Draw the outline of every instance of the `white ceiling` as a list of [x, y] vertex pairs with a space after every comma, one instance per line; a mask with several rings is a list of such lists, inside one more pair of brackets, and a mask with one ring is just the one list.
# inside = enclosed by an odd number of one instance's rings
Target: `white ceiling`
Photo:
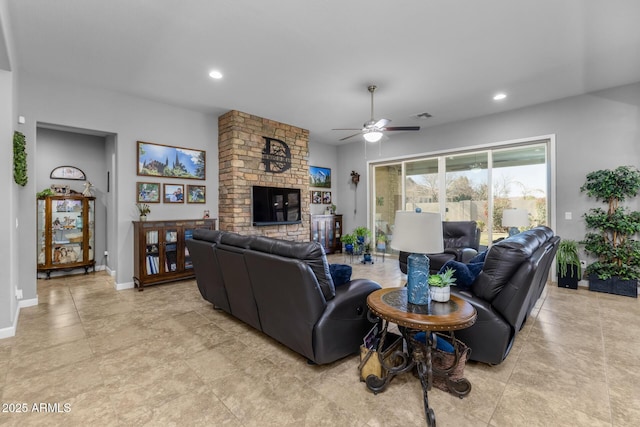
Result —
[[[351, 132], [330, 129], [360, 127], [370, 116], [368, 84], [376, 84], [376, 118], [391, 118], [391, 126], [419, 125], [424, 127], [485, 115], [611, 87], [640, 81], [640, 0], [396, 0], [313, 0], [9, 0], [9, 25], [15, 48], [14, 62], [22, 72], [54, 79], [65, 79], [219, 115], [231, 108], [308, 129], [312, 141], [333, 144]], [[217, 81], [207, 77], [211, 68], [224, 72], [224, 78]], [[502, 90], [509, 95], [503, 102], [492, 101], [492, 96]], [[415, 114], [429, 112], [433, 118], [417, 119]]]

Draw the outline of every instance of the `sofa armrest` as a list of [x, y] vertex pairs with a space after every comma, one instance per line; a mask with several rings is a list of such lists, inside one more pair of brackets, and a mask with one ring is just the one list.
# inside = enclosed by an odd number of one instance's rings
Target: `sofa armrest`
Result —
[[477, 250], [469, 247], [452, 247], [448, 248], [445, 248], [443, 252], [449, 254], [455, 255], [455, 260], [461, 262], [466, 263], [472, 258], [478, 254]]
[[490, 303], [474, 295], [469, 291], [461, 291], [452, 286], [451, 293], [467, 301], [476, 309], [477, 315], [476, 322], [471, 327], [461, 330], [455, 332], [456, 337], [466, 344], [471, 348], [471, 359], [477, 361], [492, 364], [498, 364], [502, 362], [508, 353], [511, 347], [515, 333], [513, 329], [502, 315], [495, 310]]
[[376, 290], [381, 289], [381, 287], [377, 282], [367, 279], [354, 279], [349, 282], [336, 288], [336, 294], [334, 298], [328, 301], [323, 317], [328, 317], [336, 319], [348, 319], [359, 318], [363, 310], [366, 317], [367, 306], [366, 301], [369, 294]]
[[478, 251], [472, 248], [461, 248], [458, 260], [463, 263], [467, 263], [474, 257], [478, 254]]
[[319, 364], [331, 362], [358, 351], [363, 338], [372, 326], [367, 317], [368, 308], [366, 302], [368, 295], [376, 290], [381, 289], [380, 285], [374, 281], [366, 279], [355, 279], [345, 284], [337, 287], [335, 297], [327, 302], [326, 309], [316, 324], [314, 330], [315, 362]]

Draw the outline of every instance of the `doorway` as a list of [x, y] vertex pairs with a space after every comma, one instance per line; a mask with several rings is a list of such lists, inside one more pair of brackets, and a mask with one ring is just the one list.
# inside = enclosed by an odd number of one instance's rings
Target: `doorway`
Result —
[[[35, 158], [36, 168], [35, 186], [38, 192], [55, 185], [69, 186], [71, 190], [82, 193], [88, 181], [92, 184], [91, 191], [96, 198], [95, 202], [94, 255], [96, 263], [96, 270], [112, 270], [107, 254], [108, 247], [112, 245], [108, 240], [108, 236], [116, 234], [108, 231], [109, 227], [108, 212], [112, 211], [112, 190], [110, 180], [112, 162], [115, 136], [107, 133], [48, 124], [38, 123], [36, 137], [36, 154]], [[87, 180], [60, 179], [51, 178], [51, 171], [62, 166], [72, 166], [84, 172]], [[82, 273], [84, 269], [77, 270], [52, 272], [52, 276]]]

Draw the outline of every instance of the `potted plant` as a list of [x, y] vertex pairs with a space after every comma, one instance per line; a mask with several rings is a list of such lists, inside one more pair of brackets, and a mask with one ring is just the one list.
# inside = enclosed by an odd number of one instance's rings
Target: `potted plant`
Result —
[[355, 235], [353, 234], [344, 234], [340, 237], [341, 242], [345, 244], [345, 252], [349, 254], [352, 254], [354, 250], [354, 244], [356, 243], [357, 239]]
[[637, 281], [640, 276], [640, 242], [631, 238], [640, 231], [640, 212], [634, 211], [630, 212], [626, 207], [620, 205], [624, 200], [637, 196], [640, 189], [640, 171], [634, 166], [621, 166], [613, 170], [599, 170], [588, 174], [586, 183], [581, 187], [581, 191], [594, 198], [607, 204], [607, 210], [600, 208], [593, 208], [583, 215], [587, 228], [597, 231], [587, 233], [582, 243], [586, 252], [597, 257], [596, 261], [587, 266], [586, 272], [589, 277], [589, 290], [637, 297]]
[[355, 228], [354, 233], [357, 238], [358, 242], [364, 244], [367, 238], [371, 236], [371, 234], [370, 230], [366, 227], [363, 226], [359, 226]]
[[428, 281], [431, 299], [438, 302], [447, 302], [450, 298], [450, 286], [455, 284], [456, 279], [454, 276], [455, 270], [451, 268], [447, 268], [443, 273], [434, 274], [429, 276]]
[[357, 241], [356, 240], [355, 253], [358, 254], [362, 254], [367, 238], [371, 236], [370, 230], [366, 227], [362, 226], [359, 226], [355, 228], [353, 233], [356, 237]]
[[386, 251], [386, 247], [387, 237], [384, 233], [379, 233], [376, 239], [376, 249], [381, 252], [385, 252]]
[[371, 245], [370, 243], [366, 243], [364, 246], [364, 251], [362, 263], [365, 264], [369, 262], [373, 264], [373, 261], [371, 253]]
[[573, 240], [563, 240], [559, 243], [556, 255], [558, 282], [558, 287], [577, 289], [578, 283], [582, 275], [582, 271], [578, 251], [578, 243]]
[[147, 214], [151, 213], [150, 212], [150, 206], [147, 204], [138, 203], [136, 206], [139, 212], [139, 215], [140, 221], [146, 221], [147, 217]]

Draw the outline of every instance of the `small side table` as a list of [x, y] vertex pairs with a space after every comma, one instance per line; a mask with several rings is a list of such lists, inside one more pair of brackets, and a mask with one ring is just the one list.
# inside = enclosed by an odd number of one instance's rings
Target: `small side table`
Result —
[[[406, 344], [407, 353], [400, 352], [394, 353], [393, 359], [401, 361], [396, 366], [386, 366], [385, 361], [380, 358], [381, 352], [377, 352], [380, 362], [389, 373], [384, 379], [371, 375], [366, 378], [367, 387], [375, 393], [384, 391], [394, 376], [410, 371], [415, 367], [422, 386], [426, 421], [428, 426], [436, 427], [435, 412], [429, 407], [428, 392], [431, 388], [434, 374], [448, 376], [459, 360], [459, 350], [452, 331], [468, 328], [475, 323], [477, 315], [475, 308], [468, 302], [453, 295], [447, 303], [432, 302], [428, 305], [416, 305], [408, 303], [406, 287], [401, 288], [386, 288], [375, 291], [368, 296], [367, 303], [372, 313], [384, 321], [380, 345], [382, 349], [389, 323], [394, 323], [398, 325]], [[434, 345], [431, 332], [450, 332], [454, 348], [455, 359], [451, 368], [442, 370], [434, 369], [432, 362], [432, 349]], [[471, 384], [465, 379], [456, 381], [458, 388], [457, 395], [463, 397], [471, 391]], [[415, 334], [424, 331], [426, 336], [425, 344], [415, 340]]]

